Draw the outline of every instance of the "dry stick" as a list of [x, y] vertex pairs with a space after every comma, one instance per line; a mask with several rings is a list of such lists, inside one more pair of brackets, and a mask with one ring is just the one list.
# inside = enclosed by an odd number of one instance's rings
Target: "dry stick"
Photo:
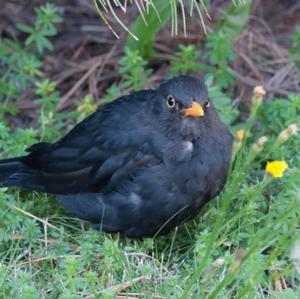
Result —
[[291, 62], [286, 58], [274, 58], [273, 60], [269, 61], [264, 61], [263, 64], [265, 66], [270, 65], [274, 65], [279, 64]]
[[246, 77], [242, 75], [236, 71], [229, 67], [228, 66], [227, 71], [232, 74], [237, 78], [248, 85], [252, 86], [256, 86], [261, 84], [260, 82], [250, 77]]
[[10, 205], [10, 208], [14, 209], [34, 219], [40, 222], [44, 225], [46, 225], [56, 230], [60, 231], [61, 230], [57, 227], [49, 223], [49, 222], [42, 219], [22, 209], [14, 205]]
[[[9, 205], [9, 207], [18, 211], [40, 222], [45, 226], [45, 225], [54, 229], [60, 232], [61, 230], [57, 227], [49, 223], [48, 220], [46, 221], [26, 211], [14, 205]], [[77, 239], [68, 234], [64, 233], [66, 236], [72, 239]], [[49, 240], [48, 241], [49, 243]]]
[[[232, 74], [238, 79], [243, 82], [249, 86], [253, 87], [261, 84], [262, 83], [253, 79], [254, 78], [246, 77], [244, 76], [239, 73], [228, 67], [227, 70]], [[279, 94], [284, 96], [288, 96], [290, 92], [282, 89], [272, 87], [266, 88], [265, 88], [268, 93], [271, 92], [275, 92]]]
[[[263, 48], [271, 54], [273, 58], [271, 61], [265, 61], [261, 64], [255, 65], [260, 73], [263, 74], [265, 82], [264, 83], [265, 88], [270, 92], [275, 92], [281, 95], [286, 96], [292, 91], [287, 87], [292, 85], [287, 84], [287, 81], [291, 80], [298, 75], [294, 74], [298, 69], [292, 67], [292, 63], [287, 59], [289, 53], [283, 48], [277, 45], [275, 51], [273, 51], [275, 43], [268, 40], [268, 42], [259, 35], [255, 40], [256, 46]], [[257, 85], [258, 83], [261, 84], [261, 82], [257, 82], [257, 84], [254, 84], [255, 79], [250, 77], [244, 76], [233, 70], [228, 70], [232, 73], [239, 79], [247, 84], [251, 86]], [[276, 70], [278, 64], [281, 64], [284, 63], [284, 67], [279, 70]], [[266, 79], [265, 72], [272, 76]], [[255, 56], [251, 61], [255, 60]], [[255, 73], [253, 69], [252, 68], [252, 72]], [[266, 67], [270, 66], [271, 68]], [[247, 34], [249, 35], [249, 31]], [[271, 47], [269, 43], [271, 43]], [[241, 56], [245, 54], [239, 55]]]
[[273, 85], [275, 88], [279, 88], [279, 87], [286, 77], [290, 72], [293, 69], [294, 65], [294, 64], [290, 62], [275, 73], [273, 77], [268, 81], [265, 87], [267, 88], [265, 89], [270, 89]]
[[87, 41], [83, 41], [80, 45], [75, 51], [72, 55], [70, 60], [73, 61], [75, 61], [81, 54], [84, 49], [84, 48], [86, 45]]
[[151, 278], [150, 276], [144, 275], [125, 282], [120, 283], [120, 284], [115, 285], [104, 290], [102, 292], [106, 291], [110, 291], [114, 293], [116, 292], [127, 288], [138, 282], [143, 281], [150, 280]]
[[156, 263], [167, 272], [170, 273], [170, 272], [167, 267], [166, 267], [158, 260], [152, 256], [149, 255], [144, 253], [138, 252], [134, 252], [129, 253], [125, 253], [125, 256], [131, 256], [135, 257], [135, 256], [139, 257], [137, 256], [143, 257], [147, 259], [150, 259]]
[[[269, 40], [265, 38], [258, 38], [257, 40], [257, 44], [260, 46], [265, 46], [265, 48], [269, 49], [273, 56], [274, 58], [274, 54], [277, 54], [276, 58], [285, 58], [289, 56], [289, 52], [288, 50], [281, 47], [276, 43]], [[273, 52], [273, 53], [271, 52], [272, 50]]]
[[[68, 78], [78, 73], [84, 72], [85, 71], [91, 68], [98, 60], [99, 59], [104, 57], [106, 55], [104, 54], [96, 57], [94, 57], [86, 61], [85, 63], [79, 64], [78, 65], [69, 61], [66, 62], [66, 66], [70, 67], [72, 69], [68, 69], [62, 72], [56, 77], [53, 79], [58, 85], [65, 81]], [[112, 59], [109, 61], [113, 64], [116, 62]], [[119, 52], [118, 51], [115, 55], [119, 54]]]
[[[42, 261], [49, 260], [53, 259], [53, 257], [49, 256], [44, 256], [46, 257], [41, 257], [34, 259], [31, 260], [32, 264], [37, 264]], [[23, 263], [16, 264], [16, 266], [21, 267], [29, 264], [31, 262], [27, 261], [25, 262], [21, 262]], [[65, 256], [63, 255], [56, 257], [56, 259], [61, 258], [65, 258]]]
[[47, 232], [48, 226], [48, 218], [46, 218], [44, 225], [43, 223], [44, 229], [44, 242], [46, 248], [48, 245], [48, 230]]
[[138, 282], [143, 281], [145, 281], [151, 279], [149, 276], [141, 276], [136, 278], [135, 278], [129, 281], [118, 284], [111, 287], [110, 289], [112, 292], [116, 292], [123, 289], [127, 288]]
[[69, 99], [80, 87], [88, 78], [99, 66], [103, 61], [101, 58], [100, 60], [87, 71], [76, 83], [62, 98], [58, 105], [56, 110], [59, 111], [63, 110], [67, 106], [67, 102]]
[[261, 81], [263, 77], [261, 73], [260, 73], [258, 69], [255, 65], [255, 64], [248, 56], [241, 52], [238, 53], [238, 54], [244, 61], [250, 69], [255, 75], [257, 78], [257, 79]]
[[135, 292], [120, 292], [119, 294], [118, 292], [118, 297], [116, 298], [119, 298], [119, 296], [127, 298], [126, 295], [129, 296], [142, 296], [137, 298], [142, 298], [140, 297], [144, 298], [143, 293]]
[[76, 83], [63, 97], [59, 103], [56, 110], [61, 111], [66, 108], [67, 104], [67, 102], [69, 99], [80, 87], [99, 66], [101, 65], [99, 72], [100, 73], [102, 72], [106, 64], [106, 63], [111, 57], [115, 51], [116, 47], [116, 42], [114, 45], [108, 54], [107, 54], [105, 59], [99, 59], [98, 62], [93, 65]]

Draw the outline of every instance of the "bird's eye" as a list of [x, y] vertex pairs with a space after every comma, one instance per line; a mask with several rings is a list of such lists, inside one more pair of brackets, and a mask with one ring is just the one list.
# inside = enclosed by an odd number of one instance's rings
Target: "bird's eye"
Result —
[[176, 103], [176, 102], [173, 96], [171, 95], [169, 95], [167, 99], [167, 106], [172, 109], [173, 108], [175, 107]]
[[206, 101], [204, 105], [206, 108], [209, 108], [211, 104], [210, 101]]

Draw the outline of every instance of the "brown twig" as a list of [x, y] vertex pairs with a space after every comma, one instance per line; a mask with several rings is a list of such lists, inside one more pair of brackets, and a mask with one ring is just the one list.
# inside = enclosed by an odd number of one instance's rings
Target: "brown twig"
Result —
[[57, 106], [57, 111], [61, 111], [65, 109], [67, 107], [67, 103], [69, 99], [80, 87], [89, 77], [89, 76], [93, 74], [100, 65], [100, 69], [99, 72], [101, 73], [103, 70], [107, 62], [111, 57], [115, 51], [117, 46], [117, 42], [115, 44], [111, 49], [109, 53], [107, 54], [105, 58], [103, 56], [99, 57], [98, 58], [96, 63], [82, 76], [68, 92], [64, 95], [60, 101]]

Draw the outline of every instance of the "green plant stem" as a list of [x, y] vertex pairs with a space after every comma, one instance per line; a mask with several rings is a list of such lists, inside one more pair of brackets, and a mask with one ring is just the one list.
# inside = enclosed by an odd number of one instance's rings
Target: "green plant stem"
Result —
[[[242, 183], [239, 173], [232, 172], [232, 167], [229, 171], [229, 185], [228, 182], [223, 195], [223, 200], [221, 205], [220, 214], [217, 219], [213, 230], [204, 256], [189, 281], [180, 298], [183, 299], [187, 298], [188, 295], [193, 286], [202, 274], [207, 263], [212, 250], [214, 242], [215, 242], [223, 222], [225, 218], [226, 213], [225, 212], [229, 206], [231, 200], [237, 192]], [[241, 169], [242, 161], [246, 158], [243, 152], [245, 147], [246, 137], [249, 133], [253, 126], [256, 114], [258, 110], [259, 106], [257, 105], [252, 105], [249, 117], [245, 127], [245, 137], [242, 141], [241, 148], [237, 155], [236, 164], [236, 169]]]

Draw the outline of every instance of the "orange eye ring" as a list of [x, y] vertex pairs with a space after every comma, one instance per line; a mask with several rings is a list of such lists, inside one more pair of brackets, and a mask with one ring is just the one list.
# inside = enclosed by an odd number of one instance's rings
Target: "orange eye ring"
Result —
[[176, 106], [176, 102], [175, 98], [171, 95], [169, 95], [167, 99], [167, 106], [171, 109], [175, 107]]

